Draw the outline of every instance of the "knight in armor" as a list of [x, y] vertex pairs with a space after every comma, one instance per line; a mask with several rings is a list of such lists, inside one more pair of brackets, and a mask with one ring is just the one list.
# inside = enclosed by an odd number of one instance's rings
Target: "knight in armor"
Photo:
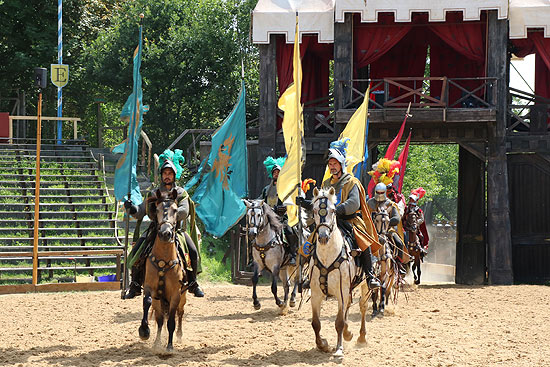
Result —
[[409, 201], [406, 207], [402, 220], [404, 226], [408, 221], [408, 216], [414, 213], [416, 217], [416, 233], [419, 239], [420, 245], [420, 249], [423, 254], [427, 253], [429, 238], [422, 209], [418, 205], [418, 200], [423, 197], [426, 191], [422, 187], [411, 191], [411, 194], [409, 196]]
[[279, 174], [285, 161], [284, 157], [275, 158], [268, 156], [264, 162], [268, 175], [271, 181], [262, 191], [260, 198], [266, 202], [282, 220], [285, 242], [288, 246], [287, 248], [290, 256], [289, 261], [289, 265], [296, 265], [296, 259], [298, 243], [298, 238], [295, 232], [288, 224], [288, 220], [286, 214], [286, 208], [278, 197], [276, 186]]
[[[176, 164], [172, 161], [173, 153], [167, 150], [160, 156], [159, 160], [165, 159], [159, 169], [161, 180], [160, 186], [150, 191], [146, 197], [156, 196], [158, 190], [164, 193], [176, 189], [178, 194], [176, 200], [178, 207], [177, 215], [176, 240], [181, 259], [185, 259], [185, 248], [189, 256], [191, 267], [186, 273], [188, 291], [198, 297], [205, 297], [196, 280], [200, 264], [200, 259], [196, 244], [199, 244], [196, 228], [190, 228], [195, 240], [184, 230], [189, 216], [193, 216], [191, 225], [194, 226], [194, 204], [185, 189], [177, 185], [176, 180], [179, 176]], [[132, 266], [131, 275], [131, 281], [123, 299], [130, 299], [141, 294], [141, 289], [145, 276], [145, 265], [155, 240], [157, 225], [155, 215], [149, 216], [151, 222], [148, 228], [137, 241], [129, 255], [128, 266]], [[138, 220], [142, 220], [147, 213], [146, 199], [139, 205], [134, 205], [130, 199], [123, 203], [127, 213]]]
[[358, 246], [361, 251], [360, 259], [362, 267], [366, 276], [369, 288], [374, 289], [380, 287], [380, 283], [373, 273], [372, 262], [372, 255], [370, 246], [377, 241], [374, 232], [374, 227], [370, 220], [370, 232], [369, 227], [362, 216], [362, 211], [366, 212], [365, 191], [360, 182], [353, 174], [346, 172], [346, 150], [348, 138], [331, 143], [328, 153], [327, 162], [331, 177], [325, 180], [322, 184], [322, 189], [334, 188], [337, 199], [336, 214], [339, 227], [345, 232], [350, 234], [355, 246]]
[[401, 218], [404, 214], [405, 209], [406, 205], [405, 196], [399, 192], [398, 191], [391, 182], [390, 184], [387, 185], [387, 197], [396, 204], [399, 211]]
[[399, 269], [399, 271], [403, 274], [407, 273], [403, 264], [403, 254], [404, 244], [399, 234], [402, 233], [402, 228], [400, 231], [397, 227], [401, 227], [401, 217], [397, 205], [387, 197], [387, 186], [382, 181], [375, 185], [374, 197], [368, 200], [367, 203], [370, 213], [377, 211], [380, 207], [384, 207], [387, 211], [389, 215], [389, 226], [393, 228], [391, 235], [393, 241], [397, 248], [397, 255], [396, 259]]

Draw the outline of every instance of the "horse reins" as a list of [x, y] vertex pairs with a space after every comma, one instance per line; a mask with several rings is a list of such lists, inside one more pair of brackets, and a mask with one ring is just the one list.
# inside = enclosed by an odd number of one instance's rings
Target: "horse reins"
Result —
[[[157, 270], [158, 276], [158, 280], [157, 295], [164, 297], [165, 291], [165, 277], [166, 273], [172, 269], [177, 265], [183, 263], [179, 256], [177, 248], [176, 250], [177, 258], [168, 261], [157, 258], [151, 254], [149, 257], [150, 261]], [[175, 233], [176, 235], [175, 225], [165, 219], [168, 213], [168, 209], [170, 206], [170, 200], [163, 200], [163, 220], [157, 224], [157, 233], [159, 232], [162, 225], [166, 224], [170, 225], [172, 232], [170, 239], [170, 242], [175, 244]], [[161, 298], [157, 296], [155, 299], [159, 300]]]

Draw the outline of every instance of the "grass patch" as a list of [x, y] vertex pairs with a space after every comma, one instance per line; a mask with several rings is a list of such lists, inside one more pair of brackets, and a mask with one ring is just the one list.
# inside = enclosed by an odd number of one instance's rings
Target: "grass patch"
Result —
[[230, 234], [229, 232], [221, 238], [216, 238], [206, 235], [203, 238], [201, 249], [201, 262], [203, 271], [199, 278], [202, 279], [213, 282], [231, 282], [231, 257], [228, 256], [225, 263], [222, 261], [223, 257], [230, 245]]

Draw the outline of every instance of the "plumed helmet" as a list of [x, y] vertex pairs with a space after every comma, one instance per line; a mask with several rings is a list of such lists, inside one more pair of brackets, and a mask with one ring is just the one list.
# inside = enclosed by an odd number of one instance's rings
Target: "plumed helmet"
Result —
[[264, 161], [263, 163], [266, 168], [269, 178], [273, 178], [273, 171], [276, 169], [281, 170], [287, 158], [283, 157], [274, 158], [270, 156], [268, 156]]
[[162, 171], [167, 168], [169, 168], [173, 170], [175, 176], [177, 171], [175, 165], [171, 160], [167, 159], [168, 160], [165, 160], [159, 168], [159, 174], [162, 174]]
[[343, 138], [343, 139], [332, 142], [328, 151], [327, 162], [332, 158], [336, 159], [340, 163], [342, 168], [342, 172], [346, 172], [346, 150], [348, 146], [349, 138]]
[[178, 149], [174, 151], [167, 149], [159, 156], [159, 174], [161, 174], [164, 168], [171, 168], [174, 172], [175, 178], [176, 180], [180, 178], [183, 171], [182, 165], [185, 163], [185, 159], [182, 154], [182, 150]]
[[386, 193], [387, 189], [386, 184], [385, 185], [382, 181], [375, 186], [375, 188], [374, 197], [377, 202], [382, 202], [386, 200]]

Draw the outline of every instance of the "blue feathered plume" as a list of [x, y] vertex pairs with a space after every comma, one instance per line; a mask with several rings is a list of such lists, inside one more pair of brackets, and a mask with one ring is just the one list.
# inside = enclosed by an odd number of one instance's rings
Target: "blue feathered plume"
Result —
[[346, 151], [348, 146], [349, 138], [343, 138], [343, 139], [331, 142], [329, 147], [338, 150], [345, 158], [346, 154]]

